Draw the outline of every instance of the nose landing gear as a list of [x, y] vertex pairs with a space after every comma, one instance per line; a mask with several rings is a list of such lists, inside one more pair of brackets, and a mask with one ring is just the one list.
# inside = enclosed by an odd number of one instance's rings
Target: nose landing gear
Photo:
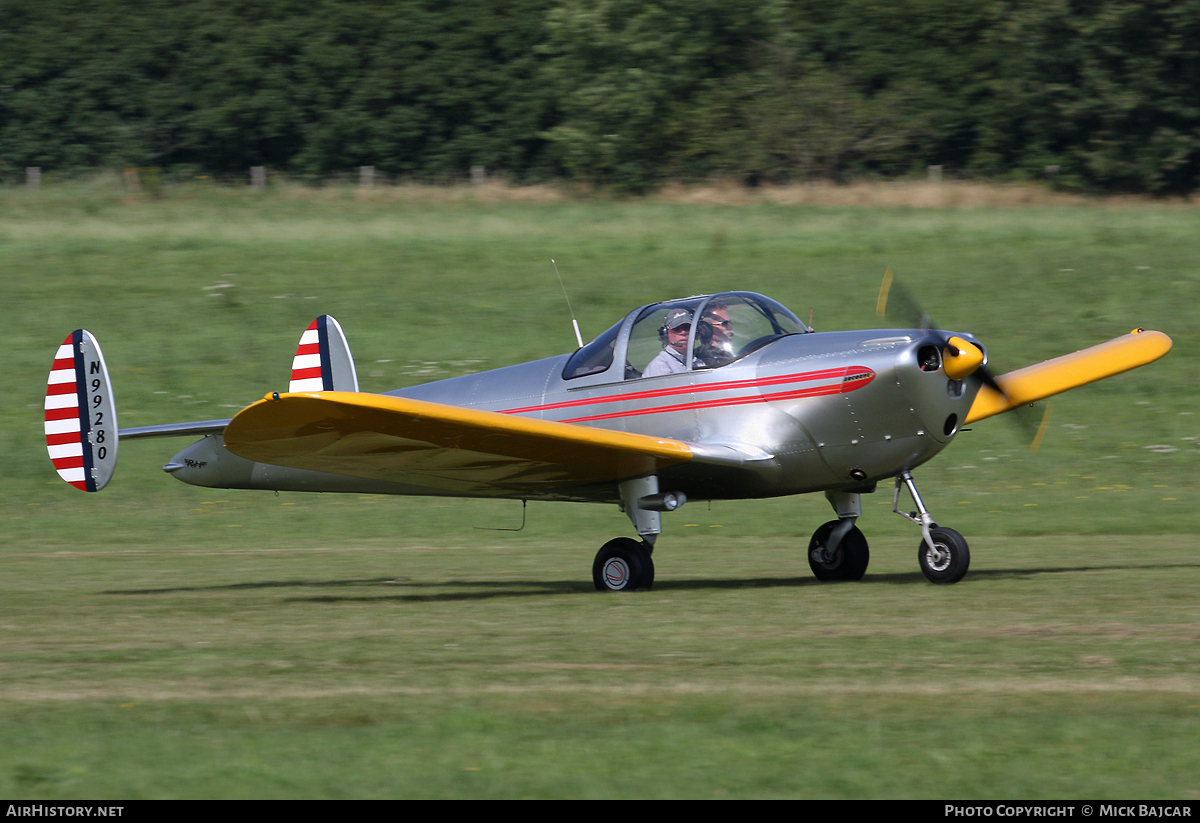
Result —
[[[930, 582], [947, 584], [958, 582], [967, 572], [970, 561], [969, 545], [960, 533], [952, 529], [940, 527], [935, 523], [923, 503], [910, 472], [905, 471], [896, 476], [893, 512], [907, 518], [921, 527], [923, 538], [918, 550], [918, 562], [923, 573]], [[899, 504], [902, 486], [907, 488], [917, 510], [911, 513], [900, 511]]]
[[952, 528], [931, 528], [932, 545], [923, 539], [918, 551], [918, 561], [922, 571], [929, 580], [936, 583], [954, 583], [961, 579], [966, 573], [970, 560], [968, 544], [963, 536]]

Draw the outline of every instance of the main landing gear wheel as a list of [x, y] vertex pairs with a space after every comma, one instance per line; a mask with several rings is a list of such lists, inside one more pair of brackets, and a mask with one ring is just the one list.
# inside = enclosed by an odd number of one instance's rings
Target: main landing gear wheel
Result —
[[628, 538], [616, 538], [605, 544], [597, 553], [593, 566], [593, 579], [596, 589], [600, 591], [628, 591], [641, 588], [648, 589], [652, 587], [654, 579], [654, 566], [649, 549], [645, 543]]
[[918, 560], [922, 571], [930, 582], [948, 584], [958, 582], [967, 572], [970, 560], [969, 548], [966, 540], [960, 533], [952, 529], [937, 526], [929, 531], [934, 545], [931, 548], [923, 538], [918, 553]]
[[824, 581], [845, 580], [860, 580], [864, 575], [869, 562], [869, 549], [867, 540], [859, 528], [854, 526], [844, 535], [832, 557], [825, 556], [824, 549], [833, 530], [841, 521], [835, 520], [826, 523], [817, 529], [810, 540], [808, 555], [811, 570], [818, 580]]

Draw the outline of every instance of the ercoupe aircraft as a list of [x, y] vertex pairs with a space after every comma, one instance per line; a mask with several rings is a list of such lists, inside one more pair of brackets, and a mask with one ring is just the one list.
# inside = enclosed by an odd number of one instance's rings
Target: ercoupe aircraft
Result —
[[[216, 488], [424, 495], [615, 503], [627, 514], [639, 539], [619, 537], [601, 547], [592, 566], [595, 587], [609, 591], [649, 588], [654, 580], [653, 548], [661, 530], [662, 516], [692, 500], [745, 499], [823, 492], [838, 516], [816, 530], [807, 549], [811, 570], [820, 580], [857, 580], [868, 567], [869, 544], [855, 523], [862, 513], [860, 496], [894, 478], [893, 509], [920, 527], [919, 566], [936, 583], [956, 583], [969, 568], [969, 545], [957, 531], [937, 525], [919, 495], [912, 472], [947, 447], [965, 425], [1150, 362], [1169, 352], [1172, 340], [1161, 332], [1138, 330], [1102, 344], [995, 378], [986, 371], [987, 350], [974, 336], [930, 327], [818, 333], [773, 299], [745, 291], [666, 300], [635, 309], [592, 341], [569, 354], [379, 394], [361, 392], [345, 336], [334, 318], [322, 315], [305, 330], [295, 355], [289, 392], [272, 392], [228, 419], [118, 430], [110, 382], [100, 347], [87, 330], [74, 331], [60, 346], [50, 373], [44, 427], [50, 456], [61, 478], [80, 489], [98, 492], [112, 477], [120, 439], [203, 435], [164, 465], [164, 470], [185, 483]], [[901, 511], [901, 493], [907, 491], [916, 511]]]

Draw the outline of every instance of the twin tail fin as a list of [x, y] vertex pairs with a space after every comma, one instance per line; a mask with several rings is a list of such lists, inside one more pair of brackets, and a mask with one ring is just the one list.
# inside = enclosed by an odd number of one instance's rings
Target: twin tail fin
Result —
[[99, 491], [109, 482], [115, 469], [118, 447], [118, 430], [111, 383], [100, 347], [92, 333], [81, 329], [71, 333], [58, 348], [49, 376], [45, 404], [44, 431], [50, 459], [60, 477], [67, 483], [87, 492]]
[[332, 391], [358, 392], [358, 383], [354, 362], [341, 327], [332, 316], [323, 315], [312, 322], [302, 336], [293, 360], [291, 378], [289, 392]]
[[[89, 331], [81, 329], [71, 333], [58, 348], [48, 380], [44, 409], [44, 430], [49, 456], [58, 475], [66, 482], [84, 491], [97, 492], [106, 486], [115, 471], [119, 439], [220, 434], [230, 420], [215, 420], [141, 427], [119, 430], [111, 383], [102, 352], [96, 339]], [[333, 316], [323, 315], [312, 322], [303, 334], [293, 360], [289, 392], [331, 391], [358, 392], [358, 382], [354, 363], [342, 329]]]

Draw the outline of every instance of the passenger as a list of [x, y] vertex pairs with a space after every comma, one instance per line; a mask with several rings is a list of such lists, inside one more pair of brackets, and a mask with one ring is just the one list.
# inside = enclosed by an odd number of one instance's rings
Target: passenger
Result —
[[697, 332], [697, 337], [700, 342], [697, 354], [705, 366], [695, 366], [716, 368], [734, 360], [734, 354], [732, 342], [733, 332], [728, 307], [725, 303], [714, 300], [707, 305], [701, 319]]
[[[686, 365], [687, 344], [693, 318], [692, 312], [686, 309], [678, 308], [668, 311], [659, 332], [660, 338], [664, 344], [663, 351], [650, 361], [642, 373], [643, 378], [685, 372]], [[693, 368], [702, 368], [704, 363], [693, 357]]]

